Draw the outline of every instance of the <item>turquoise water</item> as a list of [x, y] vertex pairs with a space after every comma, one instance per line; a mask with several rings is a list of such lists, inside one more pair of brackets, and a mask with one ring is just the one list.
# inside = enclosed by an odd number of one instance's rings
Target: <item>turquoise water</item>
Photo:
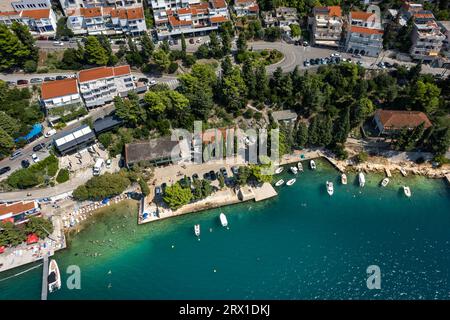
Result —
[[[325, 162], [319, 162], [318, 170], [301, 173], [293, 186], [279, 188], [279, 197], [260, 203], [247, 203], [169, 219], [137, 227], [134, 203], [123, 204], [101, 214], [72, 240], [70, 249], [56, 255], [63, 277], [63, 289], [50, 295], [49, 299], [360, 299], [449, 299], [450, 263], [450, 187], [442, 180], [395, 176], [387, 188], [378, 187], [383, 176], [374, 174], [366, 175], [366, 188], [358, 188], [355, 174], [349, 174], [349, 185], [340, 185], [338, 173]], [[1, 280], [31, 266], [0, 274], [0, 299], [39, 299], [42, 267], [5, 281]], [[65, 286], [67, 265], [81, 266], [81, 290], [68, 290]], [[381, 290], [368, 290], [366, 286], [366, 267], [377, 264], [381, 270]], [[331, 198], [326, 194], [325, 180], [335, 181], [335, 193]], [[218, 215], [223, 210], [229, 221], [229, 230], [221, 227]], [[193, 233], [193, 225], [201, 223], [201, 241], [197, 240]], [[407, 199], [400, 188], [404, 184], [411, 186], [412, 197]], [[286, 180], [291, 175], [286, 172], [281, 176]]]

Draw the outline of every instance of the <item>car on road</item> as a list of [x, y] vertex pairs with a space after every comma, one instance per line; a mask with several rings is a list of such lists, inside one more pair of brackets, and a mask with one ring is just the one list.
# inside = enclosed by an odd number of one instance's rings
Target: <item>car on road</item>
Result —
[[41, 78], [31, 78], [30, 81], [30, 83], [42, 83], [43, 81], [43, 79]]
[[308, 41], [303, 41], [302, 45], [303, 43], [303, 46], [308, 47], [309, 45]]
[[64, 46], [64, 43], [60, 41], [54, 41], [53, 44], [53, 46]]
[[146, 83], [146, 85], [149, 81], [149, 79], [148, 78], [142, 77], [143, 78], [138, 78], [138, 82]]
[[310, 64], [311, 65], [315, 65], [315, 60], [316, 59], [312, 58], [309, 60]]
[[156, 188], [155, 186], [155, 195], [159, 196], [160, 194], [161, 196], [162, 192], [161, 187], [157, 186]]
[[20, 156], [22, 153], [22, 151], [21, 150], [17, 150], [15, 151], [14, 151], [10, 157], [10, 160], [13, 160]]
[[217, 175], [212, 169], [209, 173], [210, 177], [211, 177], [211, 181], [213, 181], [217, 180]]
[[199, 37], [196, 41], [196, 43], [201, 43], [202, 41], [201, 37], [200, 39]]
[[392, 64], [388, 62], [384, 62], [384, 65], [388, 68], [393, 68], [393, 65]]
[[154, 79], [149, 79], [149, 85], [153, 85], [152, 86], [157, 84], [157, 81]]
[[6, 167], [4, 167], [0, 169], [0, 175], [4, 174], [12, 169], [8, 166]]
[[195, 172], [192, 176], [192, 180], [195, 181], [193, 180], [198, 180], [199, 178], [198, 174], [196, 173]]
[[311, 65], [309, 61], [307, 60], [305, 60], [303, 64], [304, 64], [305, 67], [309, 67]]
[[51, 77], [46, 77], [45, 76], [44, 81], [55, 81], [56, 79], [57, 78], [53, 77], [49, 76]]
[[30, 166], [30, 162], [27, 160], [25, 159], [21, 161], [21, 166], [24, 168], [28, 168]]
[[40, 161], [39, 157], [38, 157], [34, 152], [31, 156], [34, 163], [36, 163]]
[[106, 164], [106, 168], [111, 168], [112, 163], [111, 159], [107, 159], [105, 163]]
[[203, 176], [203, 179], [210, 180], [211, 180], [211, 177], [210, 172], [206, 172]]
[[176, 39], [173, 40], [174, 45], [178, 45], [178, 40]]
[[43, 143], [39, 143], [41, 144], [38, 144], [31, 149], [35, 152], [39, 151], [45, 147], [45, 144]]
[[50, 130], [43, 135], [46, 137], [46, 138], [54, 135], [55, 133], [56, 135], [56, 130], [54, 129], [52, 129]]
[[167, 185], [167, 183], [163, 183], [161, 186], [162, 192], [164, 193], [166, 189]]
[[63, 75], [59, 75], [54, 78], [57, 80], [62, 80], [67, 78], [68, 77]]
[[227, 171], [225, 167], [221, 167], [223, 168], [220, 168], [220, 172], [223, 176], [225, 178], [229, 177], [228, 176]]
[[194, 44], [195, 42], [196, 41], [192, 38], [190, 38], [189, 41], [190, 44]]
[[339, 53], [333, 53], [329, 56], [334, 57], [341, 57], [341, 54]]
[[21, 80], [17, 80], [17, 85], [24, 85], [28, 84], [28, 80], [22, 79]]
[[363, 56], [359, 53], [355, 54], [353, 54], [352, 57], [356, 58], [360, 58]]
[[12, 81], [7, 81], [8, 86], [15, 86], [16, 84], [16, 82]]
[[233, 174], [233, 175], [237, 175], [239, 172], [239, 167], [237, 166], [233, 166], [232, 168], [231, 166], [231, 170]]

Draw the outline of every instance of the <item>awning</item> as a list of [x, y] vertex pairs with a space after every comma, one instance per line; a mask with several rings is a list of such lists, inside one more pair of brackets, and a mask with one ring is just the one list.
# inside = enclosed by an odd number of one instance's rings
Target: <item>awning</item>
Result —
[[31, 244], [36, 243], [39, 241], [39, 237], [35, 234], [29, 234], [27, 237], [27, 244]]
[[4, 246], [0, 246], [0, 254], [4, 253], [5, 249], [5, 247]]

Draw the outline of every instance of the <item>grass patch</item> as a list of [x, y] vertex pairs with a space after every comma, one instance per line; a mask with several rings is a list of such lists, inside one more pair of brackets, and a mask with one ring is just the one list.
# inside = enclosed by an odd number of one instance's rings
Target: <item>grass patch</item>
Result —
[[51, 179], [55, 176], [58, 171], [59, 167], [58, 159], [54, 155], [50, 155], [50, 156], [32, 165], [28, 168], [20, 169], [14, 172], [8, 177], [7, 182], [12, 188], [19, 189], [24, 189], [31, 188], [35, 186], [40, 185], [44, 183], [49, 184]]
[[63, 183], [69, 180], [69, 171], [66, 169], [61, 169], [58, 173], [57, 178], [56, 176], [56, 181], [59, 183]]

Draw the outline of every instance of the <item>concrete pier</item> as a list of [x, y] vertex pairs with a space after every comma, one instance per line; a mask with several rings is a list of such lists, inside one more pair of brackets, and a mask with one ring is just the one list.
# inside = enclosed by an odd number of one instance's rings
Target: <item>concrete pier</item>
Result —
[[48, 283], [47, 279], [48, 275], [48, 271], [49, 265], [48, 256], [46, 253], [43, 258], [43, 266], [42, 283], [41, 296], [41, 300], [47, 300], [48, 288]]

